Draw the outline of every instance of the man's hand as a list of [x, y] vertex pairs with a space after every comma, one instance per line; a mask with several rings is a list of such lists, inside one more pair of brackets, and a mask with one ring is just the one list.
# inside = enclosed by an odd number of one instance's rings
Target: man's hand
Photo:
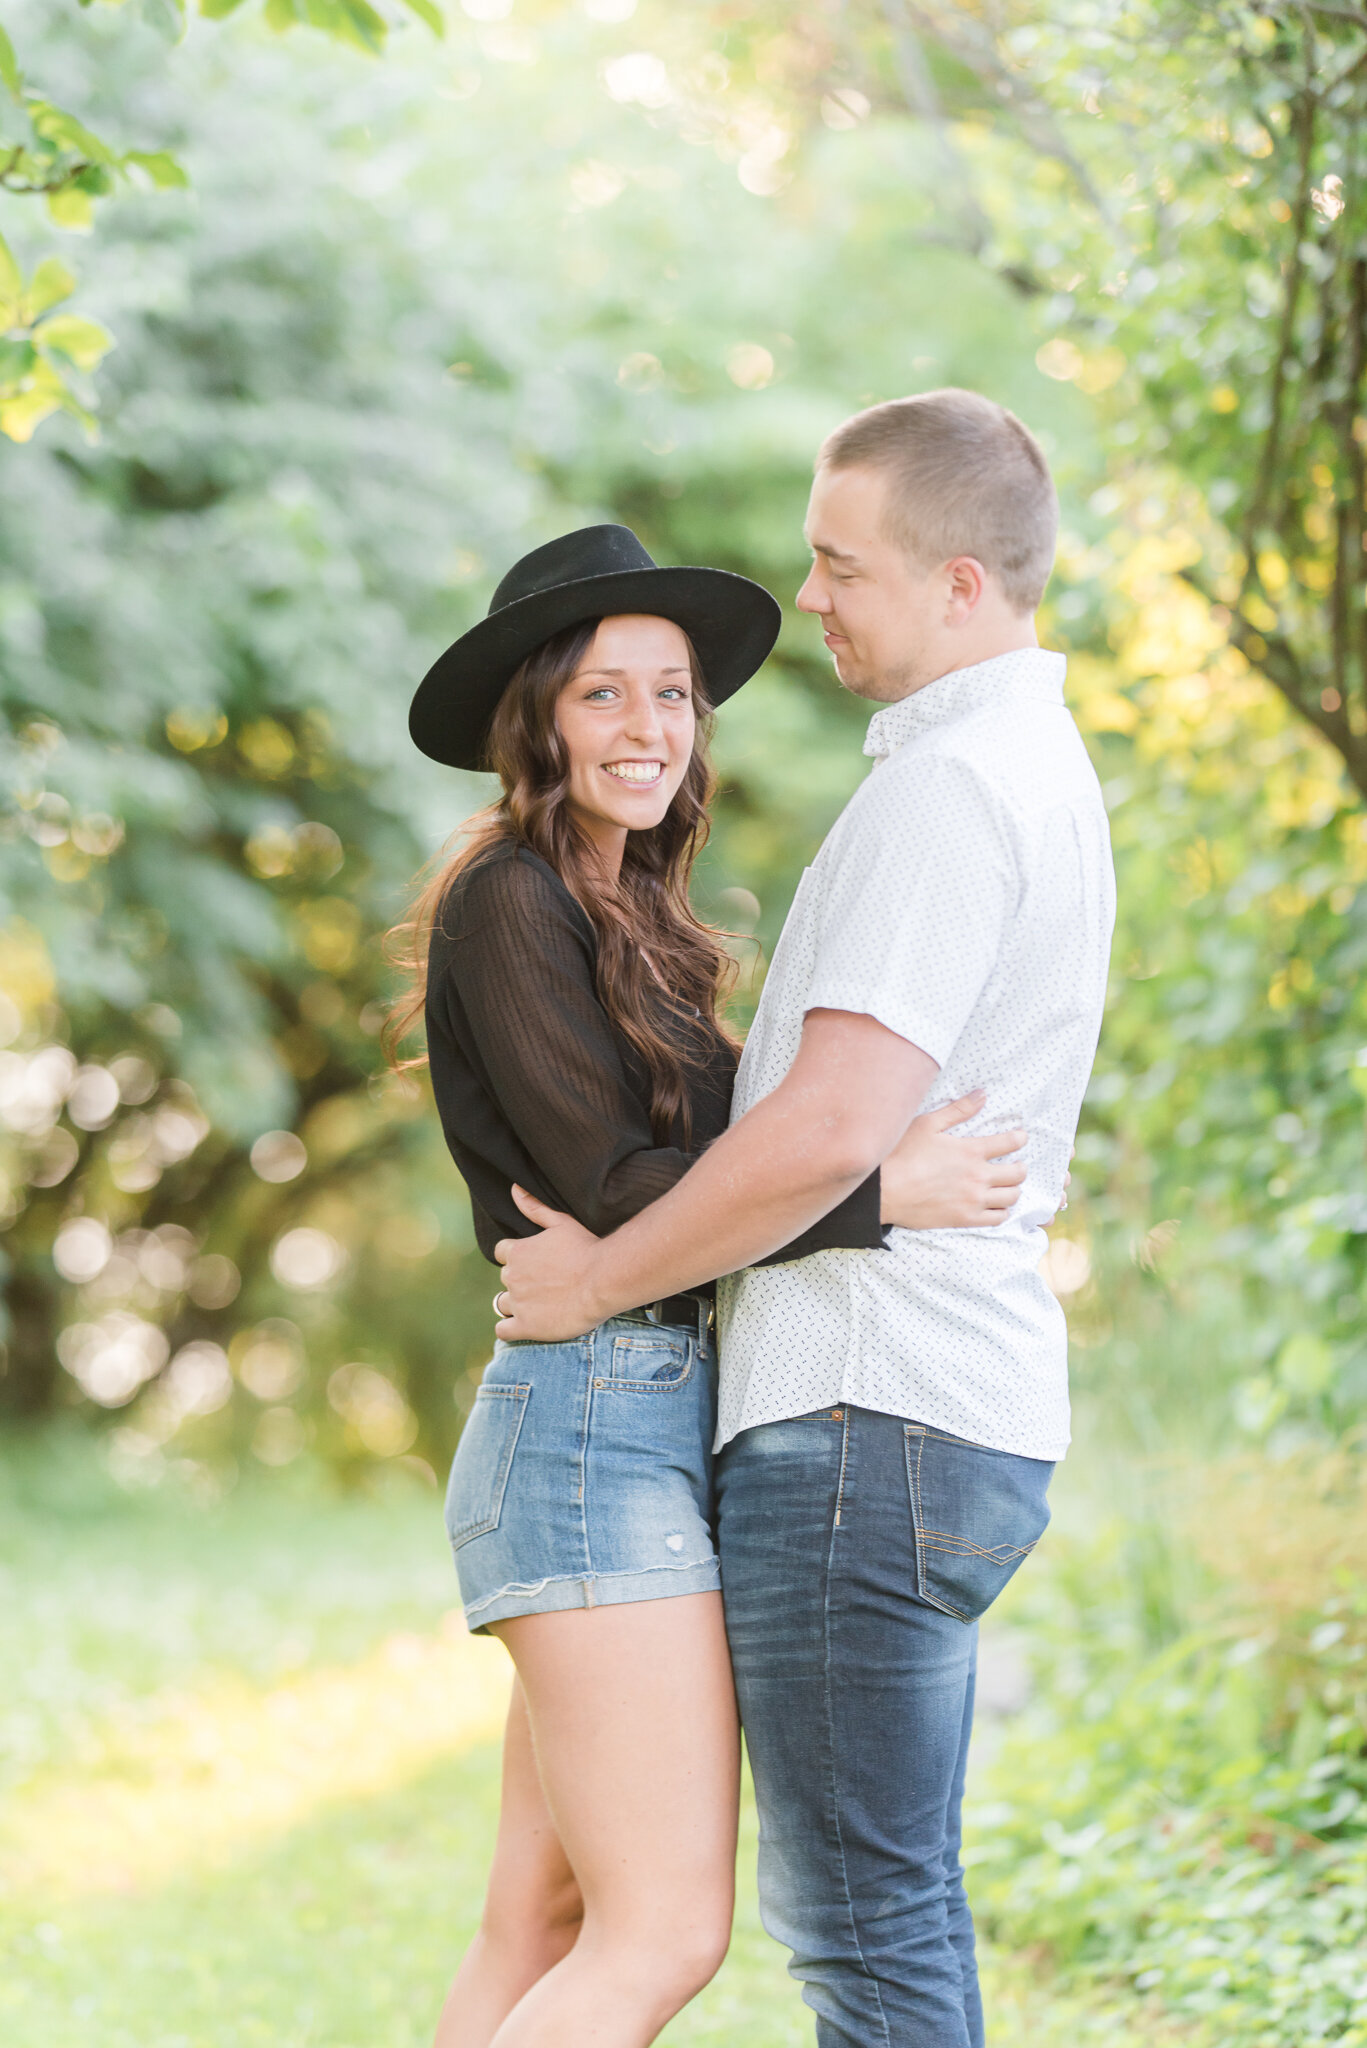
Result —
[[511, 1192], [520, 1211], [541, 1230], [534, 1238], [505, 1238], [495, 1245], [495, 1257], [501, 1269], [501, 1286], [495, 1300], [505, 1310], [495, 1327], [496, 1336], [510, 1342], [569, 1340], [587, 1334], [602, 1318], [594, 1312], [588, 1280], [593, 1256], [601, 1241], [570, 1216], [553, 1210], [514, 1184]]

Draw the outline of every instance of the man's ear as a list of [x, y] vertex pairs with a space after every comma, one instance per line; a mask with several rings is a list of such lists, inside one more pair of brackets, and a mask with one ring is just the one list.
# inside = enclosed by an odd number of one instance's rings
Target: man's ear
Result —
[[969, 618], [980, 603], [986, 586], [987, 574], [981, 562], [972, 556], [964, 555], [950, 560], [943, 569], [946, 582], [946, 625], [957, 625]]

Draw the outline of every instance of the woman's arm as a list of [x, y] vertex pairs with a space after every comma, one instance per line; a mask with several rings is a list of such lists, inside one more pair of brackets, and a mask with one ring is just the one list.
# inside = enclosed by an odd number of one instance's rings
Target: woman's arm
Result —
[[964, 1228], [998, 1225], [1006, 1219], [1026, 1178], [1026, 1166], [1015, 1157], [1028, 1142], [1024, 1129], [968, 1137], [955, 1135], [954, 1128], [980, 1112], [985, 1098], [981, 1090], [937, 1110], [916, 1117], [882, 1165], [881, 1221], [908, 1229]]
[[545, 1190], [544, 1196], [597, 1234], [614, 1230], [675, 1185], [693, 1161], [679, 1148], [655, 1145], [647, 1109], [630, 1078], [595, 987], [595, 940], [587, 916], [541, 863], [521, 858], [498, 858], [460, 876], [444, 912], [442, 939], [434, 948], [428, 1007], [441, 1006], [445, 1026], [477, 1067]]

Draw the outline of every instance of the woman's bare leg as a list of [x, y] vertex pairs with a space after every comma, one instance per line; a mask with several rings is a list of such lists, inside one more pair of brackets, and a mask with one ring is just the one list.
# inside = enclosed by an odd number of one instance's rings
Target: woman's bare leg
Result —
[[643, 2048], [714, 1974], [726, 1952], [732, 1919], [739, 1776], [738, 1724], [719, 1593], [703, 1593], [637, 1603], [516, 1618], [498, 1628], [519, 1669], [546, 1803], [583, 1898], [583, 1929], [564, 1957], [529, 1989], [493, 2037], [499, 2048]]
[[579, 1889], [557, 1835], [540, 1785], [521, 1683], [514, 1684], [505, 1736], [499, 1828], [481, 1924], [457, 1972], [438, 2024], [434, 2048], [488, 2048], [504, 2019], [536, 1980], [557, 1964], [573, 1945], [583, 1919]]

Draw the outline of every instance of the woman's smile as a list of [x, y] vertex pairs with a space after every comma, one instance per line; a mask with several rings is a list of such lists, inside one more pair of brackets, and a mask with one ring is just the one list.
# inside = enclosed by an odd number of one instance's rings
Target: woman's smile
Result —
[[664, 773], [664, 761], [657, 759], [640, 760], [629, 759], [602, 764], [604, 772], [623, 782], [645, 788], [658, 784]]

